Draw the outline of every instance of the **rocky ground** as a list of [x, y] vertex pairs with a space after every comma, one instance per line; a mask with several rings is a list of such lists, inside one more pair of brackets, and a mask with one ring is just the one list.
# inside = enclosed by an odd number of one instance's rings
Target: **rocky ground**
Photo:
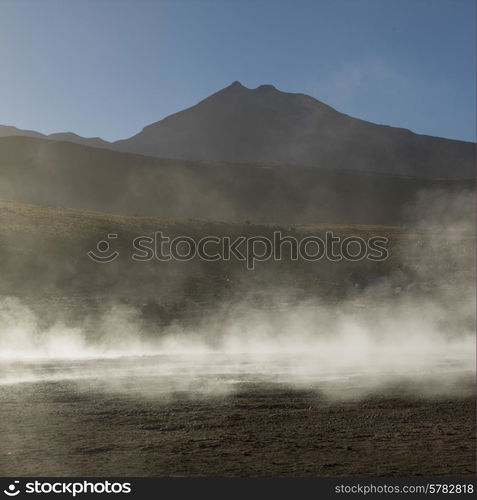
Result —
[[476, 475], [475, 397], [437, 399], [393, 393], [356, 400], [332, 401], [311, 390], [292, 390], [282, 385], [243, 384], [232, 394], [196, 397], [180, 392], [162, 398], [134, 391], [134, 385], [142, 382], [131, 380], [129, 392], [110, 390], [97, 386], [63, 381], [4, 385], [0, 387], [0, 475], [5, 476], [356, 476]]

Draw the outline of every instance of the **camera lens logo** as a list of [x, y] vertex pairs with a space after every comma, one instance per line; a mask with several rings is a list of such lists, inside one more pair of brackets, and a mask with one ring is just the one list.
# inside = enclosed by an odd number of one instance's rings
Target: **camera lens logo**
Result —
[[19, 483], [18, 479], [8, 486], [8, 488], [4, 490], [4, 493], [8, 496], [12, 497], [17, 496], [20, 492], [20, 491], [17, 486]]
[[[118, 257], [119, 253], [118, 251], [111, 251], [109, 242], [105, 240], [102, 240], [97, 243], [96, 247], [96, 251], [90, 250], [87, 255], [96, 262], [103, 263], [109, 263], [113, 261]], [[108, 239], [115, 239], [119, 236], [116, 234], [108, 234]]]

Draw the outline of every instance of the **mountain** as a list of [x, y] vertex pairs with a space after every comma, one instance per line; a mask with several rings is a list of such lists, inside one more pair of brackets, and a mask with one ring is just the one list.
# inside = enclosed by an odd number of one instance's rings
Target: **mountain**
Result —
[[0, 137], [21, 136], [40, 138], [50, 140], [71, 142], [99, 148], [113, 148], [112, 144], [98, 137], [90, 138], [85, 138], [71, 132], [61, 133], [55, 133], [47, 135], [35, 131], [18, 129], [17, 127], [0, 125]]
[[474, 181], [421, 179], [349, 170], [291, 165], [250, 164], [163, 159], [90, 147], [69, 142], [55, 141], [32, 137], [2, 137], [0, 141], [0, 200], [55, 206], [117, 214], [201, 219], [213, 221], [294, 224], [335, 223], [342, 224], [394, 224], [402, 222], [405, 210], [423, 189], [456, 190], [474, 187]]
[[19, 136], [46, 138], [47, 136], [38, 132], [30, 130], [23, 130], [13, 126], [0, 125], [0, 137]]
[[100, 138], [99, 137], [85, 138], [78, 135], [70, 132], [64, 133], [56, 133], [48, 135], [46, 138], [50, 140], [72, 142], [92, 147], [111, 149], [111, 143]]
[[336, 169], [347, 169], [428, 178], [474, 178], [474, 173], [475, 144], [467, 142], [415, 134], [408, 130], [375, 124], [350, 117], [307, 95], [281, 92], [271, 85], [262, 85], [255, 89], [246, 88], [237, 81], [229, 86], [205, 99], [194, 106], [150, 125], [133, 137], [113, 143], [116, 150], [169, 158], [231, 162], [296, 164]]
[[253, 90], [235, 82], [193, 106], [145, 127], [141, 132], [129, 138], [111, 143], [98, 138], [84, 138], [72, 133], [53, 134], [46, 136], [37, 132], [21, 130], [14, 127], [0, 126], [0, 137], [18, 135], [71, 142], [89, 146], [164, 158], [192, 160], [298, 165], [340, 170], [364, 171], [419, 178], [448, 179], [475, 179], [475, 143], [415, 134], [409, 130], [371, 123], [341, 113], [308, 95], [282, 92], [271, 85], [262, 85]]

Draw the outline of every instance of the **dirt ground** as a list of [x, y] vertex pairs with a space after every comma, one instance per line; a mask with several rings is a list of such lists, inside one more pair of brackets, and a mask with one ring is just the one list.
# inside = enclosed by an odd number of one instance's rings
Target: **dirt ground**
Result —
[[445, 399], [393, 396], [376, 396], [360, 401], [328, 401], [313, 391], [293, 391], [283, 386], [244, 384], [236, 394], [221, 397], [193, 398], [180, 393], [166, 400], [136, 395], [80, 389], [75, 383], [61, 382], [4, 385], [0, 387], [0, 476], [357, 476], [476, 475], [475, 398]]

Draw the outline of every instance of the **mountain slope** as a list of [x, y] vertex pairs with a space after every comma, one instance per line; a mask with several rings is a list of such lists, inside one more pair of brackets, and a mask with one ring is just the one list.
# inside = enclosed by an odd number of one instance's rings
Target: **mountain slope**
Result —
[[131, 138], [114, 143], [114, 147], [119, 150], [161, 157], [185, 159], [240, 162], [264, 162], [309, 165], [337, 169], [347, 169], [432, 178], [474, 178], [474, 165], [475, 145], [471, 143], [414, 134], [408, 130], [378, 125], [348, 116], [307, 95], [281, 92], [271, 85], [263, 85], [255, 89], [248, 89], [237, 82], [205, 99], [194, 106], [150, 125]]
[[70, 143], [27, 137], [0, 137], [0, 200], [4, 200], [60, 206], [83, 210], [92, 210], [120, 214], [203, 219], [236, 222], [250, 221], [254, 223], [293, 223], [394, 224], [401, 221], [403, 211], [422, 189], [452, 189], [473, 188], [474, 182], [419, 179], [364, 172], [292, 165], [249, 164], [168, 160], [89, 147]]

